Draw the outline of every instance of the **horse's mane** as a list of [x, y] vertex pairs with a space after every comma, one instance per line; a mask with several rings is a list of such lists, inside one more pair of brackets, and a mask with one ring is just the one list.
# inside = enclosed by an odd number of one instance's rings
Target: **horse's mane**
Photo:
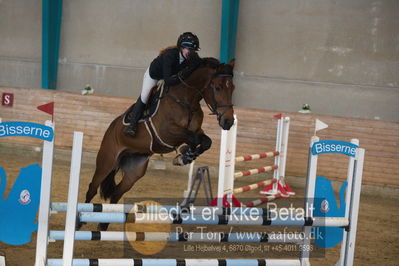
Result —
[[214, 69], [218, 68], [220, 64], [220, 61], [218, 59], [211, 57], [204, 57], [206, 58], [202, 58], [202, 62], [203, 66], [208, 67]]
[[204, 57], [206, 58], [202, 58], [202, 64], [204, 67], [208, 67], [217, 70], [217, 74], [228, 75], [234, 76], [233, 75], [233, 68], [230, 64], [220, 63], [221, 62], [217, 59], [212, 57]]

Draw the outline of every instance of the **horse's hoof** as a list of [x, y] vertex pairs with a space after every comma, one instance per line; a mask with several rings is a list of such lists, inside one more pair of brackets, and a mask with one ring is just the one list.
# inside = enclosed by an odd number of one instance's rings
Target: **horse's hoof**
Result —
[[183, 160], [183, 165], [191, 164], [193, 162], [194, 158], [187, 156], [183, 156], [182, 162]]
[[75, 231], [79, 231], [80, 230], [82, 226], [86, 224], [86, 222], [77, 222], [75, 226]]
[[189, 164], [193, 162], [194, 158], [180, 154], [174, 158], [173, 163], [173, 164], [177, 166], [181, 166]]
[[99, 223], [97, 227], [97, 230], [100, 231], [107, 231], [109, 224], [110, 223]]
[[179, 148], [179, 152], [182, 154], [186, 154], [189, 150], [191, 148], [187, 145], [184, 145]]
[[173, 165], [178, 166], [183, 166], [184, 164], [183, 160], [183, 156], [180, 154], [176, 156], [173, 160]]

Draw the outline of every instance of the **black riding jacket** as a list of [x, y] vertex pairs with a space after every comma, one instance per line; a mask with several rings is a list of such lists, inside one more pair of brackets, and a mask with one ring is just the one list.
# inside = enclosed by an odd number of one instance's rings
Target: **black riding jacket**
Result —
[[188, 65], [187, 60], [185, 60], [180, 63], [180, 58], [179, 56], [180, 52], [178, 48], [172, 48], [167, 50], [154, 59], [150, 65], [149, 71], [151, 78], [158, 80], [164, 79], [166, 85], [171, 85], [178, 84], [179, 80], [176, 74], [183, 69]]

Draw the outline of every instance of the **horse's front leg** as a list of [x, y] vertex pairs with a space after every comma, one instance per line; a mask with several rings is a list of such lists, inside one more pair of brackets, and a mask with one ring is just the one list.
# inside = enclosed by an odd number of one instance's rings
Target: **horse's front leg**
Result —
[[175, 157], [173, 161], [174, 165], [183, 165], [188, 164], [195, 160], [197, 157], [210, 148], [212, 144], [212, 140], [206, 135], [201, 131], [200, 133], [196, 133], [192, 132], [189, 133], [186, 143], [189, 145], [184, 145], [179, 149], [180, 153], [179, 155]]

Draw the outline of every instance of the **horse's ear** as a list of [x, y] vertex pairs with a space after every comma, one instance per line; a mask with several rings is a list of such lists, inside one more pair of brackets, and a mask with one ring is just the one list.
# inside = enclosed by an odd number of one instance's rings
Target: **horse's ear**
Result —
[[235, 64], [235, 59], [233, 58], [234, 59], [230, 60], [229, 64], [233, 69]]

